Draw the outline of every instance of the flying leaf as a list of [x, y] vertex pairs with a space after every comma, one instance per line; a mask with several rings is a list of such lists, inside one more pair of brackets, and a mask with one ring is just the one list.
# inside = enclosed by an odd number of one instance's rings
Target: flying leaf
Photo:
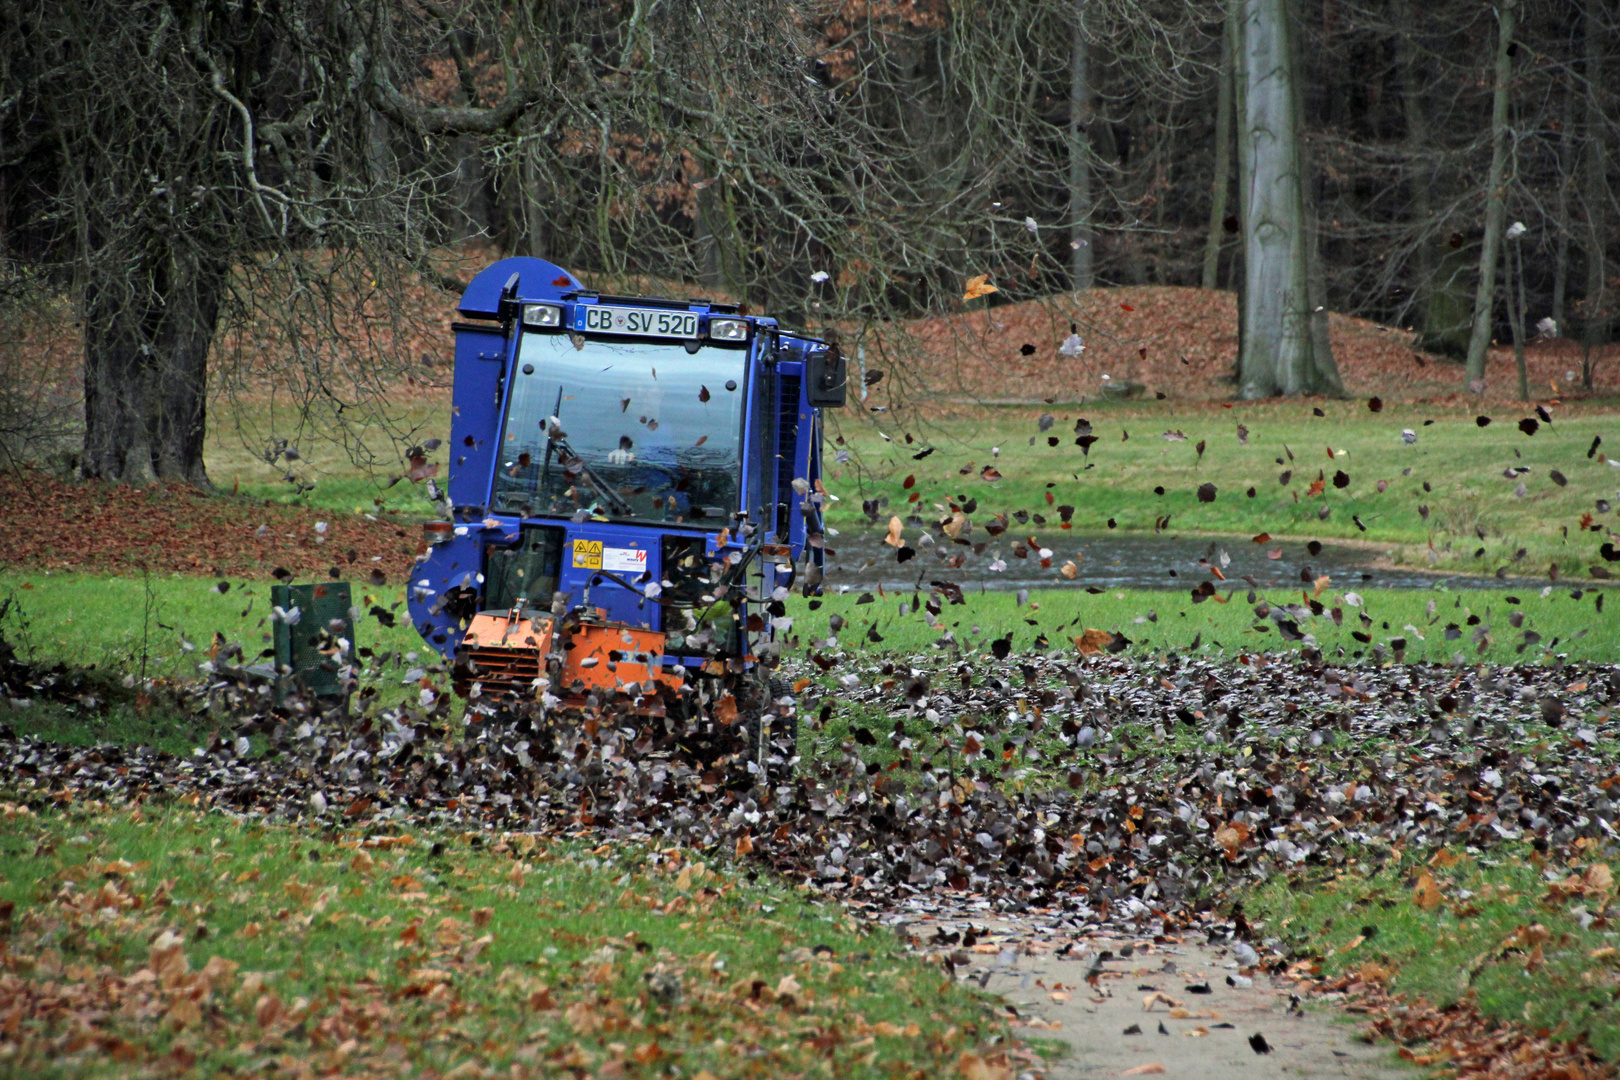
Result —
[[999, 291], [998, 287], [988, 282], [988, 275], [979, 275], [968, 280], [965, 287], [963, 300], [967, 301]]
[[1082, 655], [1087, 657], [1096, 656], [1111, 651], [1115, 635], [1109, 631], [1092, 628], [1087, 628], [1082, 635], [1073, 639], [1075, 645]]

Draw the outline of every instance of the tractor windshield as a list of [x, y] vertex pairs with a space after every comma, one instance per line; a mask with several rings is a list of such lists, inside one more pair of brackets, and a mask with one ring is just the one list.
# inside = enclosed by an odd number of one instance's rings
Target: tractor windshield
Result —
[[614, 518], [724, 525], [739, 503], [740, 454], [747, 350], [708, 345], [693, 354], [678, 342], [614, 342], [576, 338], [564, 334], [524, 333], [507, 399], [507, 411], [491, 509], [526, 514], [573, 514], [582, 509]]

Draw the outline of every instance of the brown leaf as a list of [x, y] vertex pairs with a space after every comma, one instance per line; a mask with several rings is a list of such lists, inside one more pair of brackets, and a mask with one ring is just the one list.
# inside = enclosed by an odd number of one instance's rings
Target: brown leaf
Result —
[[1443, 901], [1443, 897], [1440, 891], [1438, 884], [1432, 874], [1425, 870], [1420, 874], [1416, 885], [1413, 891], [1413, 903], [1423, 910], [1431, 911], [1438, 907]]
[[166, 981], [177, 975], [182, 975], [189, 971], [189, 963], [184, 952], [184, 939], [177, 935], [171, 930], [165, 930], [149, 945], [149, 966], [152, 972], [162, 980]]
[[1087, 628], [1082, 635], [1073, 639], [1074, 643], [1084, 657], [1096, 656], [1107, 652], [1115, 636], [1109, 631], [1092, 628]]
[[957, 1073], [966, 1080], [1012, 1080], [1012, 1071], [1008, 1066], [992, 1064], [978, 1054], [967, 1052], [961, 1055], [957, 1062]]
[[982, 296], [994, 293], [999, 291], [998, 287], [988, 282], [988, 275], [979, 275], [968, 280], [965, 286], [963, 300], [969, 301]]

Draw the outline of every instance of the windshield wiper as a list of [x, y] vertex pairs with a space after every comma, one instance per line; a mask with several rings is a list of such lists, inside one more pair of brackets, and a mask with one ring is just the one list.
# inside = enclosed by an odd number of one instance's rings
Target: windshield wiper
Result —
[[568, 469], [577, 465], [581, 475], [587, 480], [592, 488], [607, 501], [614, 511], [625, 516], [635, 516], [634, 507], [624, 498], [612, 490], [608, 484], [595, 474], [583, 457], [577, 454], [563, 438], [552, 436], [549, 442], [567, 456], [568, 460], [564, 461], [565, 475]]
[[[551, 463], [552, 451], [554, 447], [573, 460], [564, 462], [565, 476], [571, 464], [576, 462], [581, 473], [597, 493], [603, 497], [616, 512], [626, 516], [634, 516], [634, 508], [629, 502], [615, 492], [599, 477], [594, 473], [581, 455], [577, 454], [560, 434], [560, 427], [546, 422], [547, 440], [540, 485], [544, 491]], [[556, 425], [560, 425], [560, 413], [564, 389], [560, 384], [552, 416]]]

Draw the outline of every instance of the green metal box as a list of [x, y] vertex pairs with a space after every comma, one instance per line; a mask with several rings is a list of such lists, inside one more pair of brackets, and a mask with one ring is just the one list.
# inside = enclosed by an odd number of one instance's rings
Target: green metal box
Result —
[[299, 585], [276, 584], [271, 589], [271, 603], [290, 613], [296, 607], [300, 616], [294, 626], [284, 619], [274, 620], [274, 643], [279, 689], [297, 689], [300, 694], [320, 698], [334, 697], [343, 693], [339, 670], [343, 662], [334, 649], [334, 638], [340, 636], [348, 640], [352, 654], [354, 638], [350, 585], [346, 581]]

